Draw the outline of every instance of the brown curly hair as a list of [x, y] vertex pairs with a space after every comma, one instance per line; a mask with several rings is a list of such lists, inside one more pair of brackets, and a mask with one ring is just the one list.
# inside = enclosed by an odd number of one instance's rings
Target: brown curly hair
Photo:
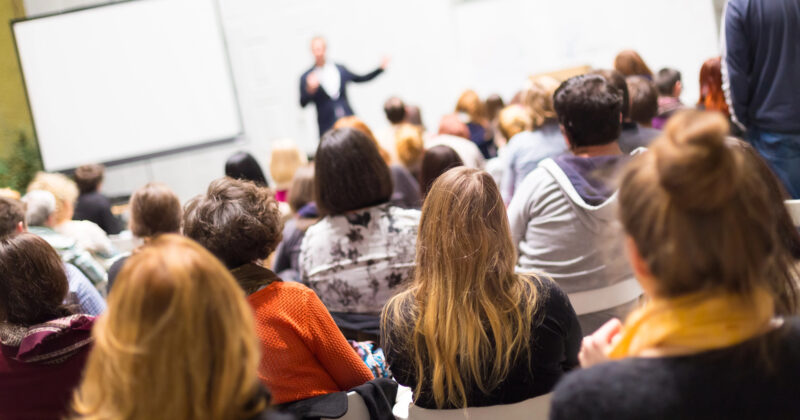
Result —
[[188, 202], [184, 208], [183, 229], [185, 235], [201, 244], [218, 258], [230, 269], [258, 260], [267, 258], [282, 239], [283, 222], [273, 193], [268, 187], [261, 187], [250, 181], [236, 180], [228, 177], [214, 180], [209, 186], [205, 195], [199, 195]]

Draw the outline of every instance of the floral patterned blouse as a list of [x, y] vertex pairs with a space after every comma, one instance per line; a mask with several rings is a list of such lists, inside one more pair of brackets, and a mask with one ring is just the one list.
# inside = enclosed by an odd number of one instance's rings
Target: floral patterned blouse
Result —
[[415, 256], [415, 246], [420, 215], [418, 210], [402, 209], [386, 203], [357, 212], [325, 217], [308, 229], [301, 245], [300, 256], [300, 280], [313, 289], [331, 312], [378, 314], [389, 299], [411, 280]]

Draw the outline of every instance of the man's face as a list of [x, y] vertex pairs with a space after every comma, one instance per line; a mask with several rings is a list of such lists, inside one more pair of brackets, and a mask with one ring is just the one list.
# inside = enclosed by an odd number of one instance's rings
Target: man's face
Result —
[[319, 64], [323, 64], [325, 60], [326, 48], [326, 42], [322, 39], [318, 38], [313, 40], [312, 41], [311, 46], [311, 50], [316, 62]]

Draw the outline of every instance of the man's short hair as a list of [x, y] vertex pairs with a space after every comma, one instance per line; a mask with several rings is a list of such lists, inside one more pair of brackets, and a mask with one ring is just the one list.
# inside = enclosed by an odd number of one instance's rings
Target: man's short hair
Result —
[[183, 211], [178, 197], [171, 189], [164, 184], [155, 182], [151, 182], [135, 191], [129, 200], [131, 217], [131, 231], [137, 237], [143, 238], [152, 237], [165, 233], [179, 233]]
[[0, 238], [14, 233], [19, 225], [19, 223], [25, 221], [25, 205], [21, 202], [12, 198], [0, 197]]
[[88, 165], [83, 165], [77, 168], [74, 173], [74, 178], [80, 192], [80, 194], [84, 194], [94, 192], [98, 190], [98, 188], [104, 177], [104, 166], [97, 164], [86, 164]]
[[611, 69], [596, 69], [588, 74], [598, 75], [604, 77], [608, 83], [620, 92], [623, 100], [622, 114], [624, 119], [628, 119], [630, 98], [625, 77], [621, 72]]
[[406, 110], [405, 105], [401, 99], [396, 97], [391, 97], [385, 102], [384, 107], [384, 111], [388, 120], [393, 124], [398, 124], [404, 121], [406, 116]]
[[48, 219], [56, 210], [56, 198], [51, 192], [43, 190], [32, 190], [22, 197], [22, 201], [26, 206], [25, 218], [28, 226], [45, 226]]
[[641, 76], [630, 76], [626, 79], [630, 96], [630, 107], [629, 116], [631, 120], [640, 124], [648, 126], [652, 123], [652, 119], [658, 115], [658, 92], [654, 83], [650, 80]]
[[681, 81], [681, 73], [677, 70], [670, 68], [662, 68], [657, 74], [655, 78], [655, 84], [660, 95], [667, 96], [673, 95], [676, 84]]
[[581, 75], [569, 79], [561, 84], [554, 94], [554, 105], [560, 124], [563, 126], [571, 146], [576, 147], [608, 144], [617, 140], [621, 132], [621, 123], [620, 118], [623, 107], [623, 100], [619, 90], [606, 81], [604, 77], [597, 75]]

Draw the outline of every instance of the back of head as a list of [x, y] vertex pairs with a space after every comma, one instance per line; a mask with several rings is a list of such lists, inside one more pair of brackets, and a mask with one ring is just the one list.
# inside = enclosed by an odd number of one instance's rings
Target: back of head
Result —
[[438, 134], [443, 135], [450, 135], [469, 139], [470, 137], [469, 127], [459, 118], [457, 114], [449, 114], [442, 117], [439, 128]]
[[406, 110], [405, 105], [401, 99], [397, 97], [390, 97], [384, 104], [384, 111], [387, 118], [392, 124], [398, 124], [404, 121], [406, 117]]
[[498, 121], [499, 129], [505, 138], [509, 140], [518, 133], [525, 131], [530, 131], [533, 127], [533, 120], [530, 113], [523, 107], [518, 105], [511, 105], [504, 108], [499, 112]]
[[4, 237], [11, 234], [15, 233], [20, 225], [20, 223], [25, 224], [25, 205], [21, 202], [12, 198], [0, 197], [0, 237]]
[[418, 165], [424, 153], [424, 146], [421, 129], [417, 126], [409, 124], [402, 124], [397, 130], [395, 134], [395, 141], [398, 158], [403, 165], [409, 168]]
[[727, 116], [731, 115], [726, 101], [724, 92], [722, 87], [723, 83], [721, 69], [721, 57], [717, 57], [706, 60], [703, 64], [700, 73], [700, 97], [698, 101], [698, 105], [703, 106], [706, 111], [717, 111], [721, 112]]
[[426, 150], [422, 161], [420, 177], [420, 184], [423, 197], [427, 194], [435, 180], [442, 174], [452, 168], [464, 165], [462, 160], [456, 152], [451, 148], [447, 146], [439, 145]]
[[[410, 343], [410, 351], [416, 361], [418, 383], [429, 383], [436, 405], [466, 406], [467, 390], [476, 386], [487, 394], [506, 378], [512, 364], [528, 351], [530, 331], [536, 296], [534, 287], [515, 274], [516, 251], [512, 242], [504, 204], [494, 180], [488, 173], [475, 169], [460, 167], [447, 171], [434, 182], [423, 205], [417, 242], [415, 275], [411, 290], [394, 298], [386, 306], [384, 320], [391, 319], [396, 323], [391, 328], [399, 329]], [[402, 308], [415, 307], [410, 318]]]
[[104, 176], [104, 166], [97, 164], [89, 164], [87, 165], [83, 165], [75, 169], [74, 176], [75, 181], [80, 192], [80, 194], [84, 194], [94, 192], [98, 190], [100, 184], [103, 180]]
[[314, 198], [314, 166], [310, 164], [297, 169], [292, 182], [287, 200], [293, 213], [297, 213], [300, 209], [309, 203], [313, 202]]
[[231, 274], [209, 253], [191, 240], [175, 235], [162, 235], [131, 256], [119, 274], [114, 289], [109, 298], [108, 312], [93, 328], [95, 344], [88, 361], [83, 382], [76, 393], [73, 409], [82, 418], [169, 419], [248, 419], [266, 404], [257, 399], [259, 353], [251, 309]]
[[322, 214], [336, 215], [389, 202], [393, 189], [393, 183], [389, 168], [381, 156], [375, 143], [359, 130], [351, 128], [343, 128], [330, 131], [323, 136], [318, 147], [315, 159], [315, 183], [314, 187], [315, 201]]
[[406, 105], [406, 122], [418, 126], [423, 127], [424, 125], [422, 121], [421, 112], [419, 107], [415, 105]]
[[480, 123], [486, 123], [486, 111], [482, 101], [476, 92], [472, 90], [467, 90], [462, 93], [457, 102], [455, 112], [460, 113], [464, 113], [469, 116], [471, 122]]
[[635, 50], [622, 50], [616, 57], [614, 61], [614, 68], [625, 76], [632, 76], [637, 75], [649, 77], [653, 77], [653, 74], [640, 55]]
[[658, 114], [658, 92], [654, 83], [645, 77], [639, 76], [631, 76], [626, 79], [630, 98], [630, 103], [629, 118], [633, 121], [645, 126], [650, 126], [653, 120]]
[[79, 191], [76, 183], [64, 175], [59, 173], [52, 173], [38, 172], [27, 188], [27, 191], [40, 190], [49, 191], [56, 198], [55, 219], [57, 224], [67, 220], [71, 219], [74, 205], [79, 195]]
[[49, 191], [39, 190], [32, 190], [25, 195], [22, 200], [26, 208], [25, 219], [28, 226], [46, 226], [51, 216], [57, 207], [57, 203], [55, 197]]
[[626, 78], [623, 74], [616, 70], [602, 69], [597, 69], [590, 72], [589, 74], [602, 76], [606, 81], [620, 92], [623, 100], [623, 108], [622, 106], [623, 119], [628, 119], [630, 107], [629, 109], [630, 98]]
[[382, 148], [371, 130], [365, 122], [356, 116], [347, 116], [341, 118], [334, 123], [333, 129], [346, 128], [353, 128], [359, 130], [369, 138], [376, 146], [381, 156], [387, 164], [391, 163], [391, 157], [387, 151]]
[[269, 186], [261, 167], [252, 155], [243, 151], [239, 151], [227, 159], [225, 166], [225, 175], [231, 178], [251, 181], [263, 186]]
[[143, 238], [153, 237], [165, 233], [180, 233], [182, 210], [180, 201], [176, 194], [167, 186], [161, 183], [151, 182], [135, 191], [129, 200], [131, 216], [131, 231], [136, 237]]
[[621, 124], [620, 119], [623, 106], [622, 96], [617, 89], [607, 82], [605, 78], [595, 75], [582, 75], [567, 79], [556, 91], [554, 97], [554, 106], [561, 124], [572, 148], [608, 144], [618, 140], [621, 130]]
[[527, 108], [531, 116], [534, 129], [538, 128], [548, 122], [556, 119], [556, 115], [553, 103], [553, 97], [554, 93], [559, 86], [559, 82], [554, 78], [547, 76], [539, 76], [530, 79], [522, 93], [522, 102]]
[[232, 269], [244, 264], [266, 259], [281, 241], [283, 225], [277, 202], [269, 189], [251, 182], [221, 177], [210, 184], [205, 195], [196, 196], [186, 204], [183, 222], [184, 235], [195, 240], [220, 259], [228, 268]]
[[673, 96], [677, 85], [681, 80], [681, 74], [678, 70], [670, 68], [662, 68], [657, 74], [654, 81], [660, 96]]
[[505, 105], [503, 100], [501, 96], [497, 94], [490, 94], [485, 101], [485, 108], [487, 117], [489, 120], [493, 120], [497, 117], [499, 112], [503, 109]]
[[302, 152], [295, 142], [289, 139], [283, 139], [273, 143], [270, 158], [269, 168], [271, 177], [275, 181], [277, 189], [281, 190], [287, 188], [291, 181], [296, 170], [308, 162], [307, 156]]
[[68, 292], [68, 284], [62, 261], [58, 254], [44, 239], [29, 233], [17, 233], [0, 238], [0, 321], [22, 326], [31, 326], [52, 320], [70, 314], [63, 304]]
[[781, 296], [793, 279], [777, 279], [771, 275], [786, 269], [777, 266], [776, 254], [780, 253], [770, 197], [757, 168], [739, 149], [726, 146], [725, 137], [728, 131], [728, 123], [722, 115], [697, 111], [684, 111], [672, 117], [661, 136], [651, 146], [650, 151], [639, 156], [626, 167], [619, 192], [620, 216], [623, 226], [634, 242], [657, 282], [658, 294], [667, 298], [702, 291], [721, 291], [748, 296], [758, 287], [773, 291], [774, 296]]

